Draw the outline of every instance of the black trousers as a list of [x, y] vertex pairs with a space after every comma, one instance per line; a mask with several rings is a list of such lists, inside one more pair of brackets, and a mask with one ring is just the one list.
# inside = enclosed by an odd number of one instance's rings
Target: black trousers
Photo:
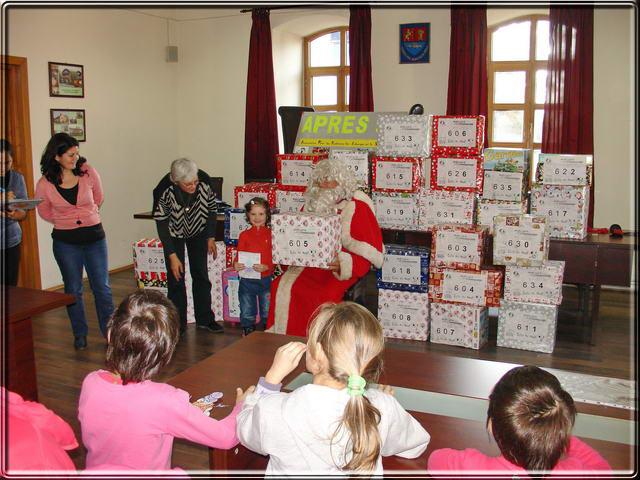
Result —
[[21, 255], [20, 254], [20, 243], [18, 245], [4, 249], [1, 253], [4, 255], [4, 270], [5, 274], [4, 279], [4, 284], [8, 286], [17, 286], [19, 267]]
[[[207, 258], [208, 254], [208, 239], [205, 234], [185, 239], [172, 237], [177, 256], [184, 266], [185, 260], [185, 245], [189, 260], [189, 269], [192, 280], [192, 289], [196, 324], [207, 325], [216, 320], [211, 308], [211, 283], [208, 276]], [[181, 329], [187, 328], [187, 299], [184, 273], [178, 282], [171, 271], [169, 257], [165, 253], [165, 264], [167, 268], [168, 288], [168, 297], [175, 305], [180, 315]]]

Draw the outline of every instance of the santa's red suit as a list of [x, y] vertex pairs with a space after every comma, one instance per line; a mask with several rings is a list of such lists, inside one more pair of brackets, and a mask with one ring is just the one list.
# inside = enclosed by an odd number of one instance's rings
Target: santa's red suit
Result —
[[342, 249], [338, 256], [340, 267], [339, 274], [330, 270], [308, 267], [290, 267], [285, 274], [275, 280], [272, 286], [267, 330], [276, 333], [303, 336], [307, 336], [307, 330], [312, 314], [323, 302], [341, 302], [346, 291], [370, 270], [370, 265], [381, 268], [383, 260], [383, 252], [382, 235], [374, 213], [373, 203], [365, 193], [357, 190], [350, 201], [343, 201], [338, 204], [338, 211], [341, 217], [342, 229], [341, 237]]

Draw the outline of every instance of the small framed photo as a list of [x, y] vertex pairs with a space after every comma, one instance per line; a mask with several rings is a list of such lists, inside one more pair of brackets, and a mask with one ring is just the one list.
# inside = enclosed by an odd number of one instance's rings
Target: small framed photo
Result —
[[80, 142], [86, 141], [86, 117], [84, 109], [50, 109], [51, 133], [52, 135], [63, 132], [68, 134]]
[[53, 62], [48, 62], [49, 82], [49, 95], [53, 97], [65, 97], [84, 98], [84, 70], [82, 65]]
[[412, 24], [400, 24], [400, 64], [430, 63], [430, 23], [414, 23]]

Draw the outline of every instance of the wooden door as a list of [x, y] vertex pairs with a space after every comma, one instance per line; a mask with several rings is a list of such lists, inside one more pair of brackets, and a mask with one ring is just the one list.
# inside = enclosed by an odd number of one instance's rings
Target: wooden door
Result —
[[[24, 176], [29, 198], [34, 198], [34, 182], [30, 127], [27, 58], [2, 55], [1, 60], [2, 77], [1, 84], [2, 111], [0, 135], [11, 142], [15, 151], [13, 168]], [[21, 258], [18, 285], [31, 288], [40, 289], [41, 285], [39, 257], [35, 210], [31, 210], [21, 224], [23, 235], [21, 246]]]

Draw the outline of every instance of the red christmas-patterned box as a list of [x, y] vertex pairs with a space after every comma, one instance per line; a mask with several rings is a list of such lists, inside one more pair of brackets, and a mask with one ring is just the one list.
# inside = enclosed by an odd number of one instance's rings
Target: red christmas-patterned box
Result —
[[479, 271], [464, 271], [433, 267], [429, 268], [429, 298], [431, 302], [442, 303], [450, 303], [499, 307], [504, 275], [502, 268], [490, 268]]
[[488, 248], [488, 227], [484, 226], [445, 224], [433, 226], [432, 235], [432, 248], [430, 265], [434, 267], [467, 270], [480, 271], [489, 255]]
[[279, 154], [276, 156], [277, 164], [277, 182], [282, 190], [287, 190], [302, 191], [306, 190], [315, 163], [328, 158], [328, 154], [310, 154]]
[[276, 208], [276, 185], [272, 183], [251, 182], [243, 185], [234, 187], [234, 194], [235, 208], [243, 208], [248, 201], [255, 197], [261, 197], [268, 201], [270, 208]]
[[484, 170], [483, 169], [483, 158], [480, 156], [458, 157], [449, 157], [445, 155], [431, 156], [430, 185], [432, 190], [463, 191], [477, 193], [482, 193], [483, 189]]
[[436, 155], [446, 155], [458, 157], [477, 156], [481, 156], [483, 152], [484, 142], [485, 116], [436, 116], [433, 117], [432, 126], [432, 148], [431, 153], [432, 157]]
[[422, 158], [418, 157], [402, 157], [380, 156], [372, 156], [372, 190], [386, 192], [411, 193], [419, 192], [422, 188], [424, 181], [422, 174]]
[[226, 261], [225, 266], [228, 268], [232, 267], [235, 256], [237, 252], [237, 247], [235, 246], [230, 245], [226, 245], [226, 249], [225, 256]]

